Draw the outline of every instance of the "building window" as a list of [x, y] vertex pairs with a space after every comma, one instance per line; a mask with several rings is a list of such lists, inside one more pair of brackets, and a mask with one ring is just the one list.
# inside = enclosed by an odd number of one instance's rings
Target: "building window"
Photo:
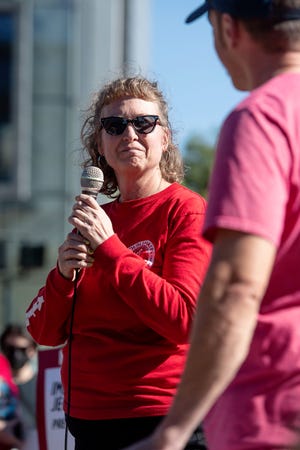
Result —
[[14, 44], [16, 41], [16, 19], [14, 11], [0, 12], [0, 71], [1, 75], [0, 80], [0, 183], [11, 183], [13, 178], [13, 150], [14, 146], [13, 137], [13, 130], [14, 126], [13, 121], [13, 106], [14, 102], [13, 95], [13, 75], [15, 72], [14, 63], [15, 59], [14, 54]]

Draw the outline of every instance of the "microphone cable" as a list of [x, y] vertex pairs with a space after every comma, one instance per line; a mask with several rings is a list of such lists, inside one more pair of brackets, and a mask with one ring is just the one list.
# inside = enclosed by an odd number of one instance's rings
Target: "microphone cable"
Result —
[[[89, 166], [84, 168], [81, 177], [81, 183], [82, 193], [91, 196], [96, 199], [97, 195], [100, 191], [103, 185], [104, 177], [102, 170], [96, 166]], [[72, 300], [72, 304], [70, 320], [70, 325], [68, 343], [68, 363], [67, 384], [68, 382], [67, 391], [67, 417], [70, 418], [71, 396], [71, 378], [72, 372], [71, 368], [72, 364], [72, 354], [73, 332], [73, 328], [75, 308], [77, 297], [77, 286], [79, 270], [78, 268], [75, 272], [74, 287], [74, 291]], [[65, 428], [65, 437], [64, 450], [67, 450], [68, 432], [67, 422]]]
[[[68, 386], [67, 387], [67, 417], [70, 418], [71, 396], [71, 382], [72, 368], [71, 370], [72, 362], [72, 353], [73, 331], [73, 327], [75, 311], [75, 307], [77, 298], [77, 290], [78, 272], [77, 270], [74, 282], [74, 289], [72, 301], [72, 305], [70, 319], [70, 323], [68, 343], [68, 365], [67, 382]], [[67, 450], [68, 444], [68, 427], [66, 422], [65, 424], [64, 448], [64, 450]]]

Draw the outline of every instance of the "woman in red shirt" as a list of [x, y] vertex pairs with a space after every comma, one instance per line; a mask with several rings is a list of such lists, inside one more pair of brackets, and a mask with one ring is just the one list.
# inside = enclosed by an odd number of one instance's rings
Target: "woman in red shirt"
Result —
[[[27, 311], [28, 329], [36, 341], [45, 345], [55, 346], [65, 344], [63, 351], [62, 378], [65, 394], [64, 406], [69, 429], [75, 437], [75, 450], [99, 449], [117, 450], [149, 434], [167, 413], [184, 365], [197, 296], [203, 280], [210, 254], [210, 245], [200, 237], [206, 203], [202, 197], [181, 185], [184, 170], [179, 150], [174, 143], [168, 117], [167, 105], [156, 83], [141, 77], [116, 79], [106, 85], [95, 97], [82, 128], [82, 141], [87, 154], [85, 165], [99, 166], [105, 175], [101, 192], [113, 200], [100, 206], [92, 196], [81, 194], [76, 199], [69, 221], [76, 231], [70, 232], [58, 251], [58, 263], [48, 276], [46, 284], [33, 300]], [[197, 429], [191, 440], [189, 449], [204, 449], [202, 435]], [[71, 319], [72, 303], [76, 294], [75, 316]], [[72, 339], [70, 342], [70, 320], [72, 324]]]

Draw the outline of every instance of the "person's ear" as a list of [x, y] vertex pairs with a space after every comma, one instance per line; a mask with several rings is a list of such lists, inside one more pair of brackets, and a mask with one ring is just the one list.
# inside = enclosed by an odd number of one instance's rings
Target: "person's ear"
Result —
[[221, 17], [222, 26], [223, 34], [223, 38], [225, 43], [228, 48], [235, 48], [238, 44], [241, 36], [240, 29], [240, 22], [228, 14], [224, 13]]

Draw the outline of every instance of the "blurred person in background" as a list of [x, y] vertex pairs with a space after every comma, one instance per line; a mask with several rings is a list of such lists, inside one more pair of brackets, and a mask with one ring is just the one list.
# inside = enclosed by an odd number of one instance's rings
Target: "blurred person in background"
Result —
[[[51, 346], [67, 343], [63, 350], [62, 379], [65, 395], [64, 406], [68, 428], [74, 436], [76, 450], [98, 449], [117, 450], [138, 440], [151, 433], [167, 413], [183, 368], [196, 301], [210, 257], [210, 245], [200, 236], [206, 207], [204, 198], [181, 185], [184, 172], [182, 158], [174, 142], [165, 99], [157, 84], [142, 77], [130, 77], [112, 80], [96, 94], [82, 129], [82, 142], [87, 153], [85, 165], [99, 166], [104, 173], [104, 181], [101, 192], [115, 199], [101, 206], [93, 197], [83, 194], [77, 196], [69, 221], [76, 230], [68, 234], [65, 241], [59, 248], [57, 267], [50, 272], [45, 285], [33, 300], [27, 311], [28, 330], [38, 343]], [[205, 449], [201, 428], [197, 424], [186, 448], [190, 450]], [[69, 339], [74, 283], [76, 283], [76, 300], [71, 339]]]
[[25, 328], [19, 324], [8, 324], [3, 331], [0, 337], [0, 342], [1, 350], [6, 357], [10, 364], [14, 381], [18, 387], [19, 393], [20, 412], [24, 428], [24, 450], [34, 450], [38, 449], [38, 440], [36, 426], [36, 400], [37, 378], [37, 345]]
[[18, 388], [17, 387], [13, 380], [9, 362], [4, 355], [0, 353], [0, 450], [9, 450], [14, 449], [23, 450], [23, 425], [20, 419], [19, 408]]

